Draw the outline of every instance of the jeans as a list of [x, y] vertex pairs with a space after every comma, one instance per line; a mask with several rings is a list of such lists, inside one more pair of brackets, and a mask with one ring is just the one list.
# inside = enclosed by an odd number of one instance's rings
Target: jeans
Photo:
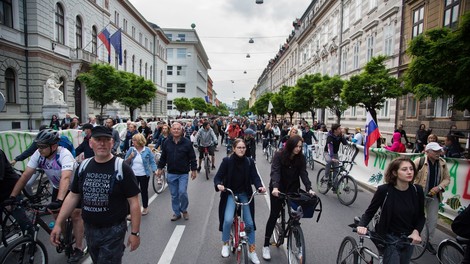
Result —
[[411, 256], [413, 252], [413, 246], [408, 244], [409, 242], [404, 241], [397, 236], [390, 234], [386, 234], [385, 240], [389, 243], [393, 243], [399, 241], [403, 241], [403, 243], [399, 243], [386, 246], [384, 252], [384, 259], [383, 264], [406, 264], [410, 263]]
[[312, 145], [308, 145], [305, 143], [303, 143], [303, 149], [304, 157], [305, 155], [307, 162], [308, 160], [311, 152], [308, 150], [311, 149]]
[[[222, 235], [222, 242], [228, 242], [230, 238], [230, 232], [232, 224], [233, 224], [234, 214], [236, 206], [233, 200], [232, 194], [228, 196], [225, 208], [223, 228]], [[247, 206], [242, 206], [243, 214], [243, 218], [245, 225], [245, 231], [248, 237], [248, 243], [251, 245], [255, 245], [255, 235], [253, 219], [252, 218], [249, 205], [245, 205]], [[248, 197], [246, 193], [237, 194], [239, 201], [244, 203], [248, 202]]]
[[108, 263], [111, 264], [118, 264], [122, 263], [122, 257], [125, 249], [124, 240], [127, 230], [127, 225], [126, 221], [121, 222], [121, 223], [108, 227], [97, 228], [85, 223], [85, 234], [89, 253], [92, 259], [93, 263], [104, 264]]
[[187, 190], [189, 174], [177, 174], [167, 173], [167, 181], [170, 191], [171, 195], [172, 209], [175, 215], [181, 215], [182, 212], [186, 212], [189, 204]]

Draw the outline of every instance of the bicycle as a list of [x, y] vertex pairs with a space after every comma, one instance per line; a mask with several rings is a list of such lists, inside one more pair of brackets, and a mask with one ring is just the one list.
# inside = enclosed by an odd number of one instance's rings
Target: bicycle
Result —
[[315, 162], [313, 156], [313, 155], [315, 148], [315, 146], [314, 145], [308, 146], [307, 144], [307, 151], [306, 160], [309, 167], [313, 172], [314, 168]]
[[437, 257], [441, 264], [459, 264], [463, 261], [466, 248], [470, 242], [470, 239], [465, 238], [457, 236], [455, 240], [450, 239], [446, 239], [441, 242], [438, 247], [437, 253]]
[[[287, 194], [283, 193], [279, 193], [279, 197], [283, 199], [281, 212], [276, 222], [271, 240], [271, 244], [279, 247], [283, 244], [286, 237], [288, 239], [287, 243], [288, 261], [290, 264], [295, 263], [306, 263], [306, 250], [304, 237], [302, 229], [300, 225], [300, 218], [309, 218], [313, 217], [314, 212], [319, 212], [316, 222], [318, 222], [320, 218], [322, 210], [322, 206], [321, 199], [317, 196], [311, 196], [305, 193], [291, 193]], [[285, 218], [286, 208], [286, 203], [288, 204], [287, 209], [289, 216], [287, 223]], [[320, 209], [317, 209], [317, 205], [320, 205]]]
[[203, 147], [204, 154], [203, 157], [203, 162], [205, 171], [206, 179], [209, 180], [209, 176], [211, 167], [211, 163], [209, 153], [209, 147]]
[[[163, 169], [162, 167], [162, 173], [160, 177], [157, 177], [154, 173], [152, 176], [152, 185], [155, 192], [155, 193], [159, 194], [163, 192], [167, 184], [166, 167], [166, 165]], [[161, 156], [161, 152], [158, 151], [154, 149], [153, 151], [154, 153], [154, 158], [157, 165]]]
[[[366, 235], [359, 235], [359, 244], [354, 238], [350, 236], [346, 236], [343, 240], [339, 249], [336, 263], [338, 264], [355, 263], [353, 264], [366, 263], [373, 263], [375, 258], [379, 264], [383, 263], [384, 251], [386, 246], [391, 245], [412, 245], [416, 247], [423, 247], [418, 244], [411, 244], [411, 239], [405, 236], [400, 238], [399, 240], [391, 243], [386, 241], [377, 233], [372, 231], [368, 231]], [[377, 252], [376, 252], [365, 245], [364, 244], [365, 237], [366, 238], [373, 242], [377, 249]], [[353, 232], [357, 232], [357, 227], [360, 220], [357, 216], [354, 219], [354, 223], [349, 225], [352, 229]]]
[[[258, 191], [254, 191], [247, 203], [239, 202], [238, 198], [231, 189], [225, 187], [225, 191], [228, 191], [232, 196], [234, 202], [236, 206], [233, 222], [230, 233], [230, 237], [229, 244], [230, 250], [234, 255], [236, 252], [237, 263], [249, 263], [248, 250], [248, 237], [245, 231], [245, 227], [243, 217], [243, 210], [241, 210], [241, 206], [248, 206], [252, 201], [255, 195], [259, 195]], [[240, 212], [240, 215], [237, 213]]]
[[265, 153], [263, 154], [266, 156], [266, 160], [270, 163], [272, 163], [272, 161], [274, 153], [273, 147], [271, 143], [272, 139], [266, 139], [268, 143], [265, 149]]
[[[326, 176], [325, 168], [320, 169], [317, 176], [317, 188], [320, 193], [325, 194], [331, 189], [335, 192], [339, 200], [342, 204], [347, 206], [351, 205], [355, 201], [357, 197], [358, 189], [357, 184], [353, 177], [349, 175], [349, 171], [350, 172], [355, 162], [351, 161], [340, 161], [338, 166], [332, 166], [330, 176]], [[346, 164], [351, 164], [347, 170], [345, 167]], [[335, 169], [339, 169], [335, 175], [334, 171]], [[334, 179], [338, 179], [336, 183]]]

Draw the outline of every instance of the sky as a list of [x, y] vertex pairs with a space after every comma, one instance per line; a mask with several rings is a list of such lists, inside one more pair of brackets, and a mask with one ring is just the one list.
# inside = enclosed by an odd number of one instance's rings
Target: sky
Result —
[[[303, 14], [312, 0], [264, 0], [264, 4], [256, 4], [254, 0], [129, 0], [134, 6], [148, 21], [156, 24], [162, 28], [190, 28], [192, 23], [196, 24], [196, 31], [208, 56], [211, 67], [209, 74], [213, 81], [213, 88], [216, 92], [219, 100], [229, 105], [234, 101], [243, 97], [248, 100], [252, 89], [256, 84], [258, 79], [270, 60], [274, 58], [281, 45], [285, 43], [287, 38], [293, 29], [292, 22]], [[248, 42], [251, 37], [254, 41], [253, 45]], [[251, 58], [245, 58], [249, 52]]]

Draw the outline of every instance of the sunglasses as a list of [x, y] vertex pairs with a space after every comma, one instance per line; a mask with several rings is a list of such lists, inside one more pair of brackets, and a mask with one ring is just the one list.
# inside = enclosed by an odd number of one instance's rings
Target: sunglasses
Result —
[[37, 145], [38, 149], [45, 149], [49, 147], [50, 147], [50, 145], [44, 144], [39, 144]]

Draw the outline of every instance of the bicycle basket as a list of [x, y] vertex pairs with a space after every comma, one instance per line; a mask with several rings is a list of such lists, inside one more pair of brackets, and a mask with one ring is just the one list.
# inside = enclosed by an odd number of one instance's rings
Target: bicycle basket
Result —
[[[319, 213], [316, 221], [318, 222], [320, 218], [322, 210], [321, 199], [317, 196], [310, 196], [310, 195], [306, 193], [301, 191], [301, 192], [297, 194], [289, 195], [290, 204], [293, 209], [296, 211], [299, 205], [302, 207], [303, 214], [303, 218], [312, 218], [314, 214], [315, 211], [318, 211]], [[317, 209], [317, 207], [319, 204], [321, 208]]]

